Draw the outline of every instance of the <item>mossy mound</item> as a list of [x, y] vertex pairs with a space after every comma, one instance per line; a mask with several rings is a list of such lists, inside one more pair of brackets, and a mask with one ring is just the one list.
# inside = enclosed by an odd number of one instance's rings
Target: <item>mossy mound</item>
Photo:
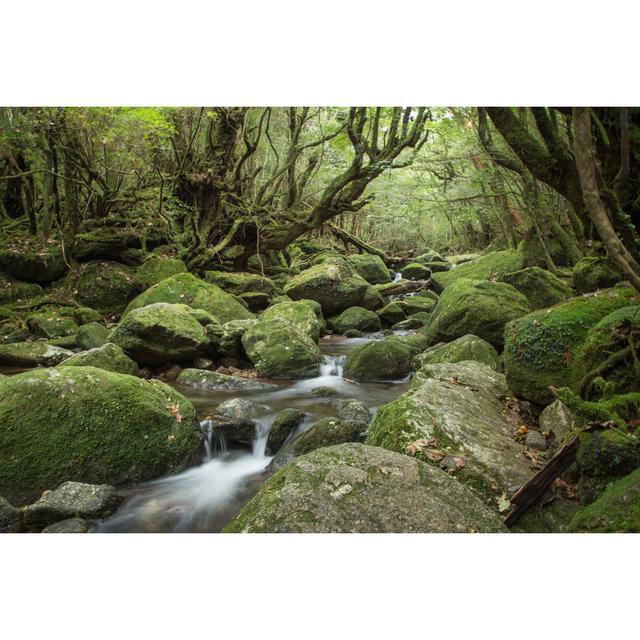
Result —
[[369, 310], [375, 311], [382, 308], [384, 305], [384, 300], [380, 292], [372, 285], [370, 285], [365, 292], [365, 293], [359, 303], [359, 306]]
[[284, 293], [294, 299], [309, 299], [317, 301], [321, 305], [324, 316], [332, 316], [352, 306], [358, 305], [369, 287], [369, 283], [360, 276], [346, 260], [338, 257], [330, 256], [324, 261], [303, 271], [293, 278], [289, 282], [284, 288]]
[[32, 283], [49, 283], [62, 277], [69, 270], [60, 245], [41, 244], [12, 248], [5, 248], [0, 251], [0, 266], [11, 275], [20, 280]]
[[392, 330], [397, 331], [402, 330], [402, 331], [418, 329], [427, 326], [431, 320], [430, 314], [425, 312], [419, 312], [413, 314], [408, 318], [392, 325]]
[[303, 421], [305, 417], [304, 412], [294, 408], [288, 408], [278, 413], [268, 433], [267, 446], [267, 450], [273, 454], [277, 453], [290, 435]]
[[138, 368], [135, 362], [130, 358], [126, 354], [121, 348], [112, 343], [107, 343], [102, 345], [74, 355], [63, 361], [57, 366], [89, 366], [98, 368], [117, 373], [132, 375], [138, 374]]
[[67, 276], [66, 280], [67, 286], [73, 293], [75, 299], [83, 305], [97, 310], [106, 315], [118, 314], [122, 312], [131, 298], [135, 295], [134, 269], [116, 262], [102, 261], [93, 261], [81, 265]]
[[356, 306], [347, 309], [340, 314], [328, 320], [328, 324], [331, 329], [337, 333], [344, 334], [346, 331], [354, 329], [363, 332], [375, 332], [381, 329], [380, 317], [375, 312]]
[[582, 343], [589, 329], [605, 316], [619, 308], [629, 305], [637, 295], [632, 288], [614, 288], [595, 295], [577, 297], [549, 309], [536, 311], [511, 322], [505, 327], [505, 341], [504, 360], [507, 382], [512, 391], [520, 398], [546, 405], [554, 399], [548, 386], [564, 387], [574, 379], [573, 366], [576, 348]]
[[404, 378], [409, 374], [413, 366], [412, 361], [416, 351], [402, 338], [395, 336], [390, 336], [382, 340], [374, 341], [357, 347], [348, 354], [344, 370], [344, 377], [351, 379], [366, 382], [391, 380]]
[[84, 349], [91, 349], [102, 346], [106, 342], [110, 332], [105, 326], [97, 322], [90, 322], [78, 328], [76, 335], [76, 342], [78, 346]]
[[591, 477], [604, 477], [627, 474], [640, 466], [640, 440], [633, 434], [618, 430], [608, 430], [591, 433], [581, 433], [580, 438], [580, 444], [576, 456], [577, 465], [581, 474]]
[[351, 255], [347, 257], [348, 262], [352, 265], [359, 275], [363, 278], [370, 284], [383, 284], [391, 282], [391, 277], [388, 269], [382, 259], [378, 256], [366, 253]]
[[571, 521], [568, 528], [568, 532], [588, 532], [605, 533], [618, 532], [622, 533], [635, 532], [640, 532], [640, 468], [627, 476], [609, 485], [598, 499], [578, 512]]
[[4, 273], [0, 272], [0, 304], [10, 303], [38, 296], [42, 293], [42, 289], [40, 285], [31, 283], [22, 282], [11, 277]]
[[78, 329], [78, 325], [74, 319], [55, 313], [50, 313], [42, 312], [40, 313], [34, 313], [27, 316], [27, 324], [32, 335], [43, 338], [48, 339], [74, 335]]
[[237, 295], [245, 293], [263, 293], [272, 296], [278, 292], [278, 288], [274, 282], [269, 278], [265, 276], [243, 272], [206, 271], [204, 277], [205, 280], [210, 283], [215, 284], [229, 293]]
[[403, 279], [414, 280], [425, 280], [431, 277], [431, 270], [422, 264], [415, 262], [411, 262], [403, 267], [401, 271]]
[[505, 529], [498, 515], [490, 510], [470, 491], [445, 472], [407, 456], [355, 443], [348, 443], [319, 449], [296, 459], [269, 478], [258, 493], [226, 528], [224, 532], [358, 532], [362, 533], [391, 532], [497, 532]]
[[403, 308], [398, 304], [394, 302], [391, 302], [375, 313], [387, 324], [392, 325], [402, 321], [406, 319], [406, 314]]
[[515, 288], [527, 297], [532, 309], [540, 309], [549, 307], [564, 301], [574, 295], [572, 289], [551, 272], [539, 267], [530, 267], [519, 271], [503, 274], [499, 279]]
[[574, 392], [567, 388], [560, 388], [558, 392], [559, 398], [574, 415], [576, 426], [582, 426], [589, 422], [604, 422], [613, 421], [616, 426], [626, 430], [629, 422], [635, 420], [640, 413], [640, 393], [636, 392], [615, 395], [596, 401], [584, 401]]
[[323, 447], [340, 444], [348, 442], [357, 442], [363, 440], [366, 425], [359, 421], [347, 420], [342, 420], [330, 417], [325, 417], [314, 424], [292, 443], [291, 448], [291, 453], [295, 455], [301, 455]]
[[28, 493], [55, 487], [67, 480], [95, 483], [119, 484], [147, 480], [167, 473], [180, 471], [196, 458], [201, 444], [201, 435], [193, 405], [179, 393], [163, 383], [145, 381], [132, 376], [118, 374], [91, 367], [61, 367], [27, 372], [0, 381], [0, 484], [5, 492], [13, 494]]
[[522, 255], [519, 251], [511, 250], [507, 250], [489, 253], [459, 265], [446, 272], [434, 273], [432, 277], [437, 291], [446, 288], [461, 278], [476, 280], [488, 280], [499, 277], [506, 273], [517, 271], [524, 268], [524, 260]]
[[212, 333], [208, 329], [208, 324], [222, 334], [222, 328], [214, 317], [201, 310], [195, 310], [183, 304], [154, 303], [128, 312], [109, 336], [109, 341], [119, 346], [140, 365], [155, 365], [188, 361], [214, 348], [211, 342]]
[[499, 357], [497, 351], [491, 344], [475, 335], [467, 334], [447, 344], [435, 345], [416, 357], [415, 361], [418, 366], [429, 364], [446, 363], [455, 363], [469, 360], [482, 363], [490, 367], [494, 370], [498, 370], [499, 366]]
[[423, 312], [429, 313], [433, 311], [438, 301], [432, 298], [424, 296], [411, 296], [397, 302], [398, 306], [404, 311], [407, 317], [408, 317], [416, 313]]
[[611, 287], [624, 278], [613, 261], [606, 258], [595, 256], [590, 256], [583, 258], [576, 263], [572, 271], [574, 287], [578, 293], [586, 293], [595, 291], [601, 289]]
[[195, 309], [202, 309], [215, 316], [221, 324], [231, 320], [255, 318], [253, 314], [232, 295], [224, 291], [216, 285], [208, 283], [189, 273], [180, 273], [165, 279], [145, 291], [132, 300], [128, 306], [126, 312], [159, 302], [188, 305]]
[[485, 340], [498, 349], [502, 348], [504, 342], [503, 331], [506, 324], [515, 319], [528, 314], [531, 310], [527, 298], [508, 284], [478, 280], [468, 280], [463, 278], [456, 281], [447, 287], [441, 296], [433, 312], [428, 330], [431, 342], [450, 341], [468, 334], [475, 335]]
[[277, 320], [286, 322], [292, 325], [302, 333], [310, 337], [314, 342], [318, 342], [320, 336], [325, 329], [325, 324], [320, 307], [315, 301], [309, 300], [299, 300], [301, 301], [281, 302], [276, 304], [265, 310], [260, 319], [263, 320]]
[[260, 320], [248, 328], [242, 337], [242, 344], [246, 353], [258, 371], [261, 376], [293, 379], [316, 376], [319, 372], [322, 355], [315, 342], [306, 334], [298, 330], [293, 324], [277, 319], [271, 320]]
[[187, 265], [180, 259], [163, 256], [152, 252], [145, 260], [135, 273], [134, 283], [137, 291], [143, 291], [163, 280], [174, 275], [187, 272]]
[[73, 355], [73, 352], [63, 348], [51, 345], [43, 341], [35, 341], [33, 342], [17, 342], [8, 344], [0, 345], [0, 365], [4, 366], [30, 368], [42, 366], [45, 367], [52, 367]]
[[[522, 253], [524, 261], [524, 267], [536, 267], [546, 268], [547, 266], [545, 255], [538, 237], [534, 235], [521, 241], [518, 245], [518, 250]], [[555, 265], [559, 267], [566, 267], [571, 266], [571, 262], [565, 250], [559, 241], [552, 237], [546, 237], [545, 244]]]

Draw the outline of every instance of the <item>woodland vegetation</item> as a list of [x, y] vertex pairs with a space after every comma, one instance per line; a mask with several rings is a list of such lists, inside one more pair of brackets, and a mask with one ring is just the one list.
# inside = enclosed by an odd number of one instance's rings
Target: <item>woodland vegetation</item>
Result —
[[[508, 531], [640, 531], [640, 351], [640, 108], [521, 107], [0, 108], [0, 497], [0, 529], [85, 531], [121, 505], [120, 486], [178, 473], [200, 462], [217, 437], [245, 450], [264, 437], [264, 485], [225, 525], [228, 531]], [[269, 392], [276, 380], [325, 379], [329, 361], [353, 395], [320, 384], [311, 392], [336, 409], [333, 413], [300, 411], [296, 403], [273, 414], [263, 432], [250, 394]], [[205, 417], [189, 394], [232, 393]], [[396, 386], [381, 408], [369, 396], [391, 380]], [[351, 347], [342, 361], [326, 348], [345, 339]], [[399, 468], [396, 485], [378, 469]]]

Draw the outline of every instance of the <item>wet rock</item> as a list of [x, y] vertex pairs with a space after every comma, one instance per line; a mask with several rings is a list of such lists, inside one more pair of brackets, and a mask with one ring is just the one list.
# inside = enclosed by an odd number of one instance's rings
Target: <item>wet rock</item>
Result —
[[371, 421], [371, 414], [365, 405], [360, 401], [353, 399], [336, 399], [331, 402], [331, 406], [337, 410], [338, 416], [341, 420], [360, 422], [366, 426]]
[[393, 325], [406, 319], [406, 314], [402, 307], [396, 303], [392, 302], [376, 312], [382, 320], [387, 323]]
[[333, 387], [325, 386], [320, 386], [312, 389], [309, 393], [312, 397], [335, 397], [339, 395], [337, 390]]
[[344, 337], [347, 338], [359, 338], [364, 336], [363, 332], [355, 329], [350, 329], [344, 332]]
[[370, 342], [357, 347], [348, 354], [343, 375], [349, 379], [366, 382], [399, 379], [406, 377], [413, 367], [412, 361], [415, 354], [414, 350], [403, 340], [396, 336], [390, 336], [382, 340]]
[[22, 520], [22, 513], [4, 498], [0, 495], [0, 532], [17, 532], [21, 530]]
[[43, 367], [52, 367], [58, 364], [64, 360], [74, 355], [72, 351], [40, 341], [33, 342], [18, 342], [2, 345], [0, 345], [0, 365], [6, 366], [30, 368], [42, 366]]
[[176, 382], [183, 385], [209, 391], [255, 391], [262, 390], [277, 389], [276, 385], [262, 381], [238, 376], [227, 375], [212, 371], [190, 368], [184, 368], [176, 378]]
[[196, 357], [193, 361], [193, 368], [202, 369], [210, 369], [214, 363], [211, 359], [203, 357]]
[[50, 525], [43, 529], [41, 533], [88, 533], [88, 525], [87, 521], [81, 518], [70, 518]]
[[120, 501], [115, 488], [107, 484], [97, 485], [70, 481], [64, 483], [54, 490], [44, 492], [38, 501], [24, 509], [24, 520], [27, 525], [36, 526], [44, 526], [52, 523], [71, 518], [95, 518], [107, 516], [114, 510]]
[[280, 450], [286, 440], [304, 420], [305, 416], [304, 412], [293, 408], [282, 410], [277, 416], [272, 425], [268, 435], [267, 444], [267, 451], [273, 454]]
[[572, 432], [574, 428], [574, 416], [570, 409], [563, 403], [559, 400], [555, 400], [542, 411], [539, 418], [539, 422], [540, 430], [544, 433], [553, 433], [557, 440], [564, 441], [568, 434]]
[[533, 430], [529, 430], [526, 436], [525, 441], [525, 446], [530, 449], [538, 451], [544, 451], [547, 447], [547, 443], [545, 437], [538, 431]]
[[345, 334], [346, 331], [353, 330], [357, 330], [361, 332], [373, 332], [381, 330], [380, 317], [374, 312], [361, 307], [355, 306], [345, 310], [340, 314], [328, 320], [328, 326], [334, 331], [339, 334]]
[[499, 357], [497, 352], [493, 346], [483, 339], [473, 335], [467, 334], [448, 343], [441, 343], [429, 348], [415, 358], [415, 362], [419, 367], [426, 364], [447, 363], [454, 363], [469, 360], [483, 363], [498, 371]]
[[268, 411], [268, 407], [253, 402], [243, 398], [234, 398], [222, 402], [216, 409], [216, 414], [240, 421], [248, 421], [265, 413]]
[[321, 419], [312, 425], [291, 443], [290, 450], [291, 454], [295, 456], [304, 454], [319, 448], [349, 442], [356, 442], [364, 440], [364, 432], [366, 428], [366, 424], [361, 421], [343, 420], [327, 417]]
[[375, 447], [351, 443], [319, 449], [297, 459], [269, 479], [255, 496], [226, 528], [226, 532], [447, 532], [505, 531], [500, 518], [483, 504], [471, 491], [445, 472], [409, 457]]

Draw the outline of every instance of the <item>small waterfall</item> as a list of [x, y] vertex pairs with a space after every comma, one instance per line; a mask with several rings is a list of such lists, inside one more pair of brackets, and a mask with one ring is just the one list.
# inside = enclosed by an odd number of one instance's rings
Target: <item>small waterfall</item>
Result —
[[402, 279], [402, 273], [400, 272], [396, 272], [394, 276], [393, 282], [397, 282]]
[[272, 425], [271, 421], [266, 422], [264, 421], [258, 421], [255, 425], [255, 438], [252, 444], [252, 455], [256, 458], [265, 458], [267, 442], [269, 432]]
[[343, 378], [343, 371], [346, 360], [346, 355], [325, 355], [323, 365], [322, 363], [320, 372], [321, 376], [335, 376], [339, 378]]
[[227, 444], [223, 434], [219, 430], [214, 428], [212, 420], [206, 420], [200, 421], [200, 427], [204, 434], [205, 438], [205, 461], [211, 460], [215, 455], [222, 454], [227, 452]]

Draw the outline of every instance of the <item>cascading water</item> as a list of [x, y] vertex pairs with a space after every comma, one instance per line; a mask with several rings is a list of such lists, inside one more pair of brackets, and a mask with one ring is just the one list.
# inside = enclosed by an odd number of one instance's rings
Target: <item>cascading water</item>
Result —
[[393, 282], [397, 282], [402, 279], [402, 273], [400, 272], [396, 272], [394, 276]]
[[321, 366], [320, 371], [321, 376], [335, 376], [339, 378], [343, 378], [343, 371], [346, 360], [346, 355], [325, 355], [323, 363]]

